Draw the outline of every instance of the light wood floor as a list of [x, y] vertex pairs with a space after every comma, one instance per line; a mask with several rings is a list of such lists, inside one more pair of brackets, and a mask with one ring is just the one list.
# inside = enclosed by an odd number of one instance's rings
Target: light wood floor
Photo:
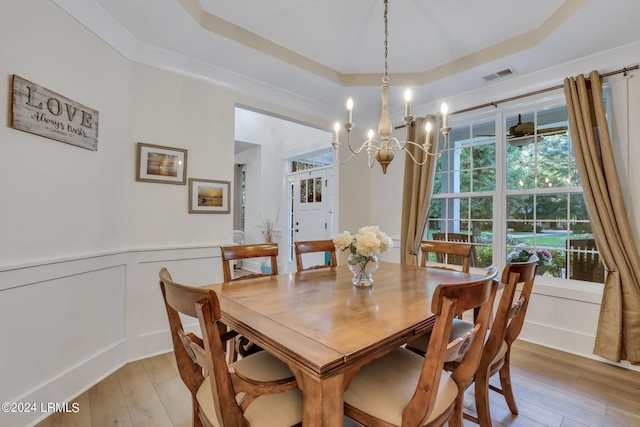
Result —
[[[517, 342], [513, 349], [512, 378], [520, 414], [516, 417], [510, 413], [501, 395], [491, 392], [491, 409], [494, 426], [551, 426], [566, 427], [589, 426], [640, 427], [640, 372], [631, 371], [525, 342]], [[191, 409], [190, 396], [178, 374], [175, 361], [172, 352], [139, 361], [129, 363], [77, 398], [81, 410], [77, 413], [56, 413], [40, 423], [38, 427], [69, 426], [93, 427], [104, 426], [191, 426]], [[473, 412], [473, 395], [470, 389], [464, 399], [469, 411]], [[347, 419], [344, 426], [354, 426]], [[465, 421], [465, 426], [474, 426], [471, 422]]]

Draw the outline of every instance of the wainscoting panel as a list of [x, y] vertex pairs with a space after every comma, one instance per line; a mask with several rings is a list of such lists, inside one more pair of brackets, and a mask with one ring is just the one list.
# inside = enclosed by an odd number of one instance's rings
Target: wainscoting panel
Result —
[[[0, 323], [3, 345], [0, 354], [0, 398], [2, 402], [35, 402], [37, 411], [24, 413], [0, 413], [0, 426], [31, 426], [49, 414], [41, 411], [41, 404], [62, 403], [74, 398], [128, 362], [172, 350], [165, 309], [158, 282], [158, 273], [161, 267], [167, 267], [176, 281], [197, 286], [222, 281], [222, 271], [218, 246], [145, 249], [52, 260], [26, 265], [3, 267], [0, 271], [0, 311], [4, 320]], [[187, 328], [197, 328], [195, 323]]]
[[169, 351], [172, 347], [167, 317], [159, 285], [158, 273], [162, 267], [166, 267], [176, 282], [196, 286], [219, 283], [223, 280], [221, 260], [218, 246], [198, 248], [178, 248], [169, 250], [141, 251], [130, 252], [127, 267], [126, 317], [127, 321], [127, 357], [130, 361]]
[[3, 346], [0, 356], [0, 401], [5, 402], [29, 402], [37, 404], [36, 412], [21, 413], [0, 413], [0, 425], [21, 426], [45, 416], [39, 405], [54, 402], [61, 403], [75, 396], [126, 362], [124, 303], [125, 287], [125, 258], [121, 253], [62, 260], [0, 271], [0, 281], [3, 285], [0, 295], [0, 311], [4, 320], [0, 324]]

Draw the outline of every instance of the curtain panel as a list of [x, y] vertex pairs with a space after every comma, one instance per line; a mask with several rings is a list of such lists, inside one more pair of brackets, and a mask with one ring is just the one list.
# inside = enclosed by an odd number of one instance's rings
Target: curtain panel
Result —
[[592, 71], [588, 80], [582, 75], [566, 78], [564, 84], [571, 138], [595, 241], [607, 271], [594, 349], [595, 354], [616, 362], [627, 360], [634, 364], [640, 364], [640, 257], [634, 240], [621, 191], [605, 112], [601, 78], [597, 71]]
[[[437, 156], [433, 155], [428, 156], [420, 149], [411, 144], [407, 144], [406, 148], [420, 163], [426, 159], [423, 165], [416, 164], [407, 153], [405, 159], [401, 230], [401, 246], [400, 255], [402, 264], [418, 265], [418, 250], [426, 225], [432, 192], [436, 166]], [[412, 141], [423, 141], [426, 133], [424, 128], [427, 121], [431, 121], [433, 128], [437, 129], [437, 116], [429, 115], [424, 118], [417, 118], [414, 124], [409, 130], [408, 139]], [[429, 133], [429, 140], [431, 144], [430, 152], [436, 153], [437, 147], [437, 139], [438, 131]]]

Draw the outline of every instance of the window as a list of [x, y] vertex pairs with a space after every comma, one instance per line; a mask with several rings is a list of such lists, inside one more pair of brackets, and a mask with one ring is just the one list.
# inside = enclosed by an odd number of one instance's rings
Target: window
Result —
[[332, 150], [327, 152], [319, 153], [312, 155], [307, 156], [296, 159], [290, 161], [289, 169], [291, 173], [312, 169], [329, 166], [331, 166], [333, 161], [333, 154]]
[[496, 195], [496, 156], [495, 119], [454, 128], [450, 133], [449, 146], [439, 159], [434, 182], [434, 193], [429, 213], [427, 238], [432, 239], [438, 234], [444, 234], [445, 240], [467, 240], [475, 244], [475, 266], [487, 266], [493, 263], [494, 200]]
[[493, 114], [490, 118], [478, 119], [457, 125], [451, 130], [448, 148], [438, 160], [433, 195], [425, 238], [432, 239], [436, 233], [444, 234], [448, 240], [459, 240], [461, 235], [476, 246], [476, 266], [501, 265], [507, 262], [509, 253], [522, 248], [530, 251], [545, 250], [551, 253], [552, 259], [547, 263], [539, 263], [539, 273], [549, 277], [604, 282], [604, 271], [595, 246], [570, 139], [567, 130], [567, 116], [565, 103], [555, 102], [515, 112], [506, 111]]

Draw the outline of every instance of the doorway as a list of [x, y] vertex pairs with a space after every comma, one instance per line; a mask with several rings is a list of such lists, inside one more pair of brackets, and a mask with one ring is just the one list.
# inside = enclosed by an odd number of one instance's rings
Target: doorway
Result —
[[[309, 239], [328, 238], [332, 233], [332, 221], [331, 214], [328, 210], [332, 208], [333, 191], [332, 182], [333, 172], [331, 168], [333, 162], [332, 151], [328, 141], [332, 138], [331, 132], [293, 120], [237, 105], [235, 119], [235, 164], [245, 164], [244, 185], [244, 198], [236, 196], [241, 205], [234, 207], [234, 212], [245, 212], [241, 217], [244, 221], [244, 240], [246, 244], [263, 242], [263, 218], [276, 219], [275, 240], [279, 247], [278, 265], [280, 271], [284, 273], [297, 271], [293, 254], [294, 230], [294, 185], [297, 196], [300, 192], [300, 182], [305, 172], [305, 192], [309, 176], [308, 172], [313, 169], [328, 169], [321, 177], [312, 172], [315, 186], [316, 178], [321, 178], [318, 182], [322, 187], [319, 192], [313, 191], [313, 203], [307, 201], [310, 215], [315, 211], [310, 207], [315, 204], [326, 211], [321, 221], [317, 219], [320, 233], [308, 231], [308, 227], [303, 224], [296, 234], [304, 233]], [[241, 178], [236, 175], [234, 184], [240, 182]], [[239, 227], [240, 221], [236, 221], [233, 228]], [[246, 268], [254, 267], [247, 262]], [[317, 147], [326, 147], [319, 151]]]
[[[332, 158], [330, 154], [321, 161], [307, 162], [307, 166], [300, 170], [300, 165], [306, 163], [299, 160], [291, 161], [291, 170], [296, 170], [288, 175], [289, 201], [289, 223], [287, 264], [291, 271], [295, 271], [295, 258], [294, 241], [330, 239], [333, 227], [333, 170], [331, 166], [326, 166], [327, 162], [331, 165]], [[324, 254], [308, 254], [309, 262], [315, 265], [325, 264]]]

